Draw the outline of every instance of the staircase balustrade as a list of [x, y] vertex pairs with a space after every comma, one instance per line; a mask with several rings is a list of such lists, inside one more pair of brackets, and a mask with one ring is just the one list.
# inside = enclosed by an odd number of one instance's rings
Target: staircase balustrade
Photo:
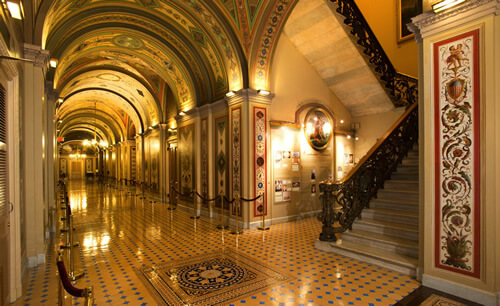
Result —
[[378, 190], [384, 186], [385, 180], [389, 178], [396, 168], [418, 140], [418, 106], [415, 102], [389, 130], [342, 180], [335, 181], [331, 180], [321, 182], [319, 186], [321, 194], [322, 210], [317, 219], [323, 223], [320, 241], [336, 241], [335, 233], [340, 233], [352, 228], [353, 221], [360, 216], [362, 211], [377, 194]]
[[385, 86], [389, 91], [389, 93], [393, 100], [395, 107], [408, 107], [418, 101], [418, 80], [410, 76], [397, 72], [374, 34], [368, 24], [363, 15], [353, 0], [330, 0], [337, 5], [336, 11], [340, 14], [345, 17], [344, 23], [353, 29], [349, 32], [357, 38], [357, 43], [364, 48], [363, 52], [370, 57], [369, 63], [374, 65], [374, 71], [380, 74], [380, 79], [385, 82]]

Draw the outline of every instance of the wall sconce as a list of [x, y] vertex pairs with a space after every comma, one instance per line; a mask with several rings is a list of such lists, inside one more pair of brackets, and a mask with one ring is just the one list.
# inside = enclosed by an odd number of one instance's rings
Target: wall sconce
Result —
[[184, 111], [180, 111], [179, 114], [180, 116], [184, 116], [185, 114], [185, 112]]
[[261, 90], [256, 91], [261, 95], [266, 96], [270, 94], [270, 91], [264, 90], [261, 89]]
[[437, 13], [445, 10], [455, 6], [465, 1], [466, 0], [445, 0], [441, 1], [432, 5], [432, 8], [435, 13]]
[[340, 124], [343, 124], [344, 122], [344, 120], [342, 118], [340, 121]]
[[58, 98], [58, 100], [56, 100], [60, 103], [63, 103], [64, 99], [62, 98]]
[[226, 94], [227, 97], [231, 97], [235, 95], [236, 93], [234, 91], [230, 91], [227, 93]]
[[22, 3], [20, 0], [10, 0], [6, 1], [2, 1], [7, 8], [11, 17], [15, 19], [22, 20], [24, 16], [23, 8]]
[[49, 63], [50, 67], [55, 68], [57, 67], [57, 60], [55, 59], [50, 59]]

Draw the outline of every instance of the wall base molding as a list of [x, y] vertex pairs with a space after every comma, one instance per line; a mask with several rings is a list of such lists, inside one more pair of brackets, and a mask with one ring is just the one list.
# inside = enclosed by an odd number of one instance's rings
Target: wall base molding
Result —
[[28, 267], [31, 268], [36, 267], [41, 264], [44, 264], [46, 261], [46, 255], [44, 254], [38, 254], [35, 256], [28, 257]]
[[485, 305], [500, 305], [500, 292], [494, 293], [489, 292], [482, 290], [470, 287], [444, 279], [424, 274], [423, 273], [422, 281], [422, 285], [454, 295], [477, 303]]

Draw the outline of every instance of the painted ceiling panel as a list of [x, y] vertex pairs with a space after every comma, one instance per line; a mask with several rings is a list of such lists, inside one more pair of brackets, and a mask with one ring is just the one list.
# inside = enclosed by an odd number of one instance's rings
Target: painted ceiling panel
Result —
[[179, 59], [166, 50], [161, 49], [161, 46], [150, 40], [143, 39], [133, 33], [120, 33], [120, 29], [105, 29], [105, 31], [95, 31], [76, 41], [63, 53], [54, 77], [54, 84], [59, 85], [59, 80], [63, 72], [70, 71], [78, 68], [78, 60], [84, 58], [110, 58], [124, 62], [139, 71], [149, 70], [148, 68], [165, 79], [177, 94], [179, 100], [186, 104], [193, 103], [192, 94], [193, 91], [191, 82], [187, 72], [187, 68], [182, 66]]
[[[132, 103], [136, 109], [140, 109], [142, 114], [148, 114], [143, 118], [145, 126], [155, 125], [159, 123], [159, 107], [152, 95], [141, 83], [128, 75], [110, 70], [95, 70], [81, 74], [74, 78], [72, 83], [67, 86], [61, 91], [60, 95], [64, 97], [69, 96], [71, 93], [81, 91], [87, 88], [100, 88], [109, 90], [118, 93], [123, 96]], [[116, 109], [123, 113], [122, 122], [126, 125], [126, 117], [127, 113], [115, 106]], [[109, 100], [106, 104], [113, 105], [113, 100]]]

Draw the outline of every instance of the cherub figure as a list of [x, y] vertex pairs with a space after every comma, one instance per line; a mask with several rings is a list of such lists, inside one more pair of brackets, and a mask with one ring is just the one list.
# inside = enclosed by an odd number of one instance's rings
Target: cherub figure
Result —
[[446, 61], [448, 65], [447, 64], [447, 69], [451, 69], [451, 65], [453, 65], [453, 70], [457, 70], [458, 68], [462, 67], [462, 61], [464, 60], [468, 60], [468, 58], [464, 58], [463, 56], [464, 52], [462, 49], [462, 44], [458, 44], [457, 47], [453, 46], [452, 45], [449, 49], [450, 54], [447, 58]]

